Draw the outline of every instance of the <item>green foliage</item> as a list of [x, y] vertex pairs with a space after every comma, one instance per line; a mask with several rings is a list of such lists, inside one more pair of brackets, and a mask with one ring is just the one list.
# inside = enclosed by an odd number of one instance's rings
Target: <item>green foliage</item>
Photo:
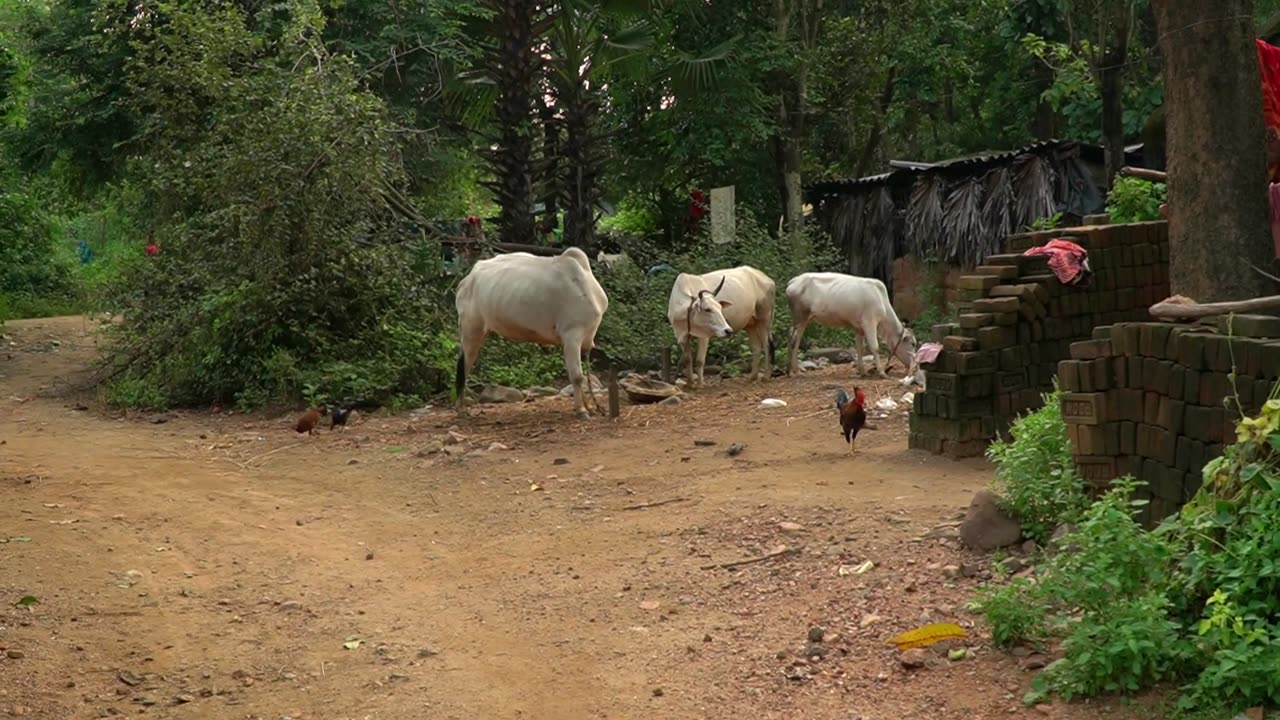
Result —
[[1130, 480], [1115, 481], [1111, 490], [1080, 516], [1078, 527], [1065, 544], [1045, 560], [1035, 584], [1015, 582], [986, 590], [978, 600], [999, 645], [1060, 639], [1064, 655], [1035, 679], [1027, 702], [1037, 702], [1054, 693], [1065, 697], [1140, 690], [1167, 678], [1185, 682], [1178, 708], [1186, 713], [1220, 712], [1223, 717], [1246, 707], [1280, 704], [1280, 531], [1280, 400], [1272, 397], [1256, 418], [1246, 418], [1237, 425], [1237, 442], [1204, 469], [1204, 486], [1179, 514], [1166, 520], [1155, 532], [1144, 531], [1133, 518], [1137, 485]]
[[1062, 221], [1062, 212], [1057, 212], [1052, 215], [1040, 218], [1036, 220], [1030, 225], [1029, 229], [1033, 231], [1054, 229], [1058, 227]]
[[1154, 221], [1160, 219], [1159, 208], [1166, 198], [1166, 187], [1164, 183], [1155, 183], [1135, 177], [1117, 177], [1109, 193], [1106, 208], [1110, 216], [1110, 221], [1116, 224]]
[[1021, 523], [1025, 534], [1041, 544], [1046, 542], [1060, 523], [1075, 521], [1088, 504], [1082, 481], [1076, 471], [1061, 412], [1059, 390], [1044, 396], [1044, 405], [1039, 409], [1017, 419], [1010, 428], [1011, 441], [997, 440], [988, 447], [987, 455], [996, 465], [996, 492], [1002, 497], [1006, 510]]
[[[674, 337], [667, 315], [669, 297], [676, 272], [697, 274], [749, 264], [774, 279], [776, 285], [773, 335], [779, 350], [784, 350], [790, 326], [789, 308], [785, 296], [785, 282], [797, 274], [831, 266], [834, 261], [834, 252], [826, 238], [813, 232], [806, 233], [799, 241], [775, 239], [747, 213], [737, 215], [737, 237], [732, 243], [716, 245], [704, 234], [684, 253], [658, 255], [642, 242], [624, 242], [623, 247], [634, 262], [623, 263], [613, 270], [599, 270], [597, 276], [611, 299], [596, 342], [605, 352], [629, 365], [646, 366], [654, 362], [663, 347], [674, 347]], [[708, 352], [708, 363], [749, 357], [749, 345], [745, 337], [713, 341]], [[646, 270], [659, 262], [669, 263], [675, 271], [646, 274]]]
[[134, 102], [149, 110], [147, 136], [152, 152], [132, 169], [152, 214], [162, 253], [131, 259], [110, 286], [109, 301], [126, 319], [114, 330], [109, 359], [114, 378], [109, 397], [132, 404], [235, 402], [246, 405], [293, 400], [305, 386], [320, 401], [419, 393], [439, 386], [453, 363], [438, 365], [436, 338], [450, 324], [448, 285], [432, 245], [390, 216], [381, 192], [401, 179], [384, 105], [359, 85], [357, 67], [300, 40], [265, 45], [235, 9], [177, 5], [163, 6], [164, 19], [130, 65]]
[[73, 270], [71, 254], [58, 246], [56, 228], [52, 219], [40, 209], [38, 199], [29, 192], [0, 188], [0, 306], [8, 317], [26, 317], [58, 314], [66, 308], [75, 307], [77, 295], [72, 276]]

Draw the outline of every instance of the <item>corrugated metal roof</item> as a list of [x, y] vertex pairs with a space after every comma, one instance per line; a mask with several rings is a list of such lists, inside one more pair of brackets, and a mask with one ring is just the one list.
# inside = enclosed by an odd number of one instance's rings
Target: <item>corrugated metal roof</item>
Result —
[[805, 190], [811, 192], [830, 192], [879, 185], [901, 176], [905, 179], [913, 175], [941, 170], [977, 169], [1013, 159], [1019, 156], [1055, 149], [1067, 149], [1073, 146], [1079, 147], [1084, 155], [1101, 159], [1103, 150], [1100, 146], [1074, 141], [1052, 139], [1038, 142], [1016, 149], [1001, 151], [991, 151], [949, 159], [933, 163], [910, 161], [890, 161], [895, 168], [885, 173], [859, 178], [837, 177], [821, 179], [806, 185]]

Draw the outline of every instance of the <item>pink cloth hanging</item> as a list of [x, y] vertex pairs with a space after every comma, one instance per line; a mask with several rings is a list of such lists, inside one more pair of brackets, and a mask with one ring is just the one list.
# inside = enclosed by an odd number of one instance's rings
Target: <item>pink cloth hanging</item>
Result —
[[1061, 283], [1066, 284], [1071, 284], [1076, 282], [1084, 272], [1089, 270], [1086, 251], [1076, 243], [1069, 241], [1055, 238], [1042, 246], [1031, 248], [1024, 253], [1025, 256], [1036, 256], [1047, 255], [1049, 266]]

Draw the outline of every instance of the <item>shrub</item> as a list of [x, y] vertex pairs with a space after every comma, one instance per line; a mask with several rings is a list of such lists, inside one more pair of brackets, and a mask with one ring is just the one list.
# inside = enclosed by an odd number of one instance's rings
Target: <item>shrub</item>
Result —
[[1166, 201], [1166, 186], [1162, 183], [1155, 183], [1135, 177], [1117, 177], [1108, 195], [1106, 208], [1112, 223], [1130, 223], [1160, 220], [1159, 206]]
[[27, 191], [0, 189], [0, 302], [5, 308], [5, 314], [11, 317], [45, 316], [72, 311], [76, 308], [78, 298], [72, 275], [72, 257], [58, 247], [56, 229], [51, 219], [40, 210], [37, 198]]
[[442, 356], [440, 339], [453, 334], [451, 279], [443, 273], [437, 246], [389, 212], [387, 197], [403, 180], [385, 107], [360, 84], [358, 67], [342, 56], [295, 63], [297, 57], [324, 53], [306, 42], [305, 26], [275, 43], [263, 43], [234, 6], [166, 5], [130, 65], [131, 98], [151, 121], [143, 145], [151, 151], [129, 167], [162, 249], [157, 257], [131, 256], [107, 283], [107, 302], [125, 317], [110, 336], [107, 397], [131, 404], [198, 404], [233, 401], [245, 406], [292, 400], [302, 391], [314, 401], [397, 398], [401, 404], [443, 385], [454, 359]]
[[[623, 248], [634, 261], [609, 270], [596, 269], [597, 275], [609, 296], [609, 307], [596, 342], [608, 353], [628, 365], [651, 366], [656, 360], [662, 348], [674, 346], [675, 338], [667, 318], [667, 304], [676, 273], [681, 272], [696, 274], [748, 264], [772, 277], [776, 283], [774, 320], [772, 333], [778, 352], [778, 362], [783, 364], [790, 325], [790, 316], [785, 294], [786, 283], [797, 274], [832, 267], [837, 256], [826, 237], [809, 228], [799, 240], [773, 238], [746, 210], [740, 210], [736, 220], [737, 236], [733, 242], [720, 245], [712, 243], [706, 233], [699, 234], [690, 248], [678, 253], [661, 254], [642, 240], [623, 240]], [[731, 340], [718, 340], [712, 343], [708, 355], [708, 364], [749, 357], [749, 346], [745, 336], [741, 334]], [[664, 261], [673, 271], [646, 272]], [[820, 333], [812, 325], [808, 335], [816, 336]], [[679, 362], [678, 352], [672, 357]]]
[[1139, 690], [1165, 678], [1186, 681], [1178, 706], [1183, 713], [1219, 713], [1223, 718], [1248, 706], [1280, 704], [1280, 517], [1280, 401], [1273, 395], [1256, 418], [1246, 418], [1237, 425], [1237, 441], [1204, 469], [1204, 486], [1179, 514], [1167, 519], [1154, 531], [1143, 530], [1133, 519], [1135, 482], [1119, 480], [1105, 496], [1082, 514], [1068, 547], [1047, 558], [1034, 585], [1018, 582], [985, 590], [976, 602], [992, 627], [993, 638], [1001, 645], [1059, 637], [1065, 655], [1037, 677], [1027, 702], [1036, 702], [1053, 693], [1067, 697]]
[[1087, 504], [1087, 497], [1073, 461], [1060, 406], [1060, 391], [1043, 396], [1044, 406], [1015, 420], [1010, 430], [1012, 441], [997, 440], [988, 447], [987, 456], [996, 463], [996, 492], [1003, 499], [1005, 509], [1022, 524], [1025, 534], [1042, 544], [1046, 543], [1059, 523], [1075, 521]]

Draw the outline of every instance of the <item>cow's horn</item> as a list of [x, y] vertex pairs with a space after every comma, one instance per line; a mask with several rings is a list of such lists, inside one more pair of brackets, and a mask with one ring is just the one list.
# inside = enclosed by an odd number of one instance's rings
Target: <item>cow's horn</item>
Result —
[[716, 289], [712, 292], [713, 297], [717, 297], [723, 286], [727, 277], [722, 276], [720, 283], [717, 285]]

